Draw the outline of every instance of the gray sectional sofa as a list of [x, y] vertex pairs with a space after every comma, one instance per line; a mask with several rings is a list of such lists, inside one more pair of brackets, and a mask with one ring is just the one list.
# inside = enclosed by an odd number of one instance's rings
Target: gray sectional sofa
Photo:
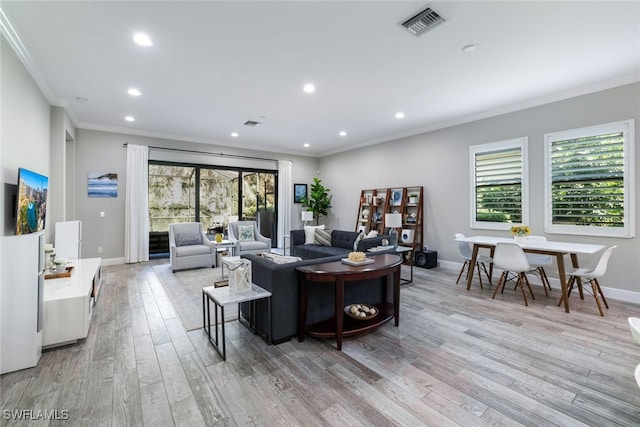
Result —
[[[297, 267], [340, 260], [346, 256], [340, 254], [318, 258], [314, 258], [286, 264], [278, 264], [268, 259], [252, 254], [246, 254], [241, 256], [252, 261], [252, 278], [253, 282], [272, 293], [272, 312], [271, 319], [272, 335], [271, 340], [274, 345], [287, 341], [298, 333], [299, 297], [300, 299]], [[333, 284], [323, 283], [318, 283], [318, 286], [309, 286], [309, 293], [307, 319], [307, 324], [312, 324], [332, 316], [334, 312], [334, 298], [335, 292]], [[384, 301], [385, 277], [350, 283], [345, 289], [345, 304], [355, 303], [378, 304]], [[258, 331], [264, 335], [267, 322], [267, 300], [257, 300], [257, 323]], [[245, 318], [251, 320], [251, 313], [249, 303], [241, 303], [241, 312]], [[388, 301], [393, 301], [392, 287], [388, 288], [386, 297]]]
[[305, 245], [305, 230], [291, 230], [290, 234], [291, 242], [291, 254], [306, 259], [318, 258], [339, 255], [346, 257], [349, 252], [356, 251], [366, 252], [369, 248], [381, 245], [384, 238], [389, 238], [385, 234], [372, 238], [360, 238], [354, 248], [354, 244], [361, 233], [341, 230], [332, 230], [331, 246], [324, 246], [316, 244], [309, 244]]

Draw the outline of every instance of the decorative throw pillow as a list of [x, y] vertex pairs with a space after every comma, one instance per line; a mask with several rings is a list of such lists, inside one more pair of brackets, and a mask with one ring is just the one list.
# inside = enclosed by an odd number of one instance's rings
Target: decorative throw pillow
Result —
[[178, 233], [175, 237], [176, 246], [198, 245], [202, 244], [202, 238], [201, 234], [191, 233]]
[[254, 229], [253, 225], [241, 226], [240, 224], [238, 227], [238, 240], [245, 241], [251, 241], [255, 240], [254, 235]]
[[362, 230], [356, 238], [354, 242], [353, 249], [353, 251], [357, 251], [359, 242], [365, 237], [364, 233]]
[[377, 237], [378, 236], [378, 232], [375, 230], [370, 230], [366, 237], [367, 238]]
[[332, 234], [332, 230], [330, 230], [316, 229], [314, 235], [314, 244], [318, 245], [327, 246], [331, 246]]
[[304, 244], [314, 244], [315, 240], [315, 231], [316, 229], [320, 229], [324, 230], [326, 226], [322, 225], [319, 225], [321, 226], [304, 226], [305, 236], [305, 240]]

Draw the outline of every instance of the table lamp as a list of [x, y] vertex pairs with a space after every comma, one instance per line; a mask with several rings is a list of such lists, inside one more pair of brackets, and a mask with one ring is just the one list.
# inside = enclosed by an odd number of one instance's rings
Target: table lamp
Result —
[[306, 226], [309, 221], [313, 221], [313, 212], [311, 211], [302, 211], [301, 214], [301, 218]]
[[385, 216], [385, 226], [389, 228], [390, 243], [395, 249], [398, 245], [398, 236], [396, 228], [402, 227], [402, 215], [398, 213], [386, 213]]

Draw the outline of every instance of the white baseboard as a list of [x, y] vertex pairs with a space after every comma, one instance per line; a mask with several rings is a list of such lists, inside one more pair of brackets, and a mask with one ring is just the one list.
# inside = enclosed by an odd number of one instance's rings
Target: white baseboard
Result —
[[120, 257], [118, 258], [108, 258], [110, 259], [103, 258], [100, 265], [104, 266], [117, 265], [125, 264], [124, 257]]
[[[640, 292], [628, 291], [626, 290], [602, 286], [602, 290], [606, 298], [609, 299], [617, 300], [631, 303], [640, 304]], [[446, 261], [438, 260], [438, 267], [440, 267], [459, 271], [462, 267], [463, 263]], [[559, 279], [553, 278], [549, 278], [550, 284], [559, 290], [560, 287], [560, 283]], [[494, 276], [498, 275], [502, 272], [497, 269], [494, 272]]]

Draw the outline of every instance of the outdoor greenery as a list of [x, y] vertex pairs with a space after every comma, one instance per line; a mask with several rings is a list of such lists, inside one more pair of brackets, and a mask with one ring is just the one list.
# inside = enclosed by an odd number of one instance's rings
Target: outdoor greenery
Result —
[[313, 212], [313, 216], [316, 221], [316, 225], [319, 225], [319, 217], [328, 215], [328, 211], [331, 207], [331, 202], [332, 196], [329, 195], [330, 189], [323, 186], [320, 179], [314, 177], [314, 182], [310, 187], [310, 191], [309, 196], [301, 199], [302, 206]]
[[[205, 229], [219, 229], [221, 225], [226, 224], [226, 218], [231, 215], [239, 215], [240, 206], [242, 206], [241, 218], [247, 220], [255, 220], [258, 211], [275, 209], [275, 173], [218, 169], [207, 167], [155, 164], [149, 164], [149, 198], [150, 232], [167, 232], [169, 223], [198, 221], [203, 223]], [[239, 187], [242, 176], [242, 204], [239, 200]], [[196, 203], [196, 194], [199, 194], [199, 203]]]

